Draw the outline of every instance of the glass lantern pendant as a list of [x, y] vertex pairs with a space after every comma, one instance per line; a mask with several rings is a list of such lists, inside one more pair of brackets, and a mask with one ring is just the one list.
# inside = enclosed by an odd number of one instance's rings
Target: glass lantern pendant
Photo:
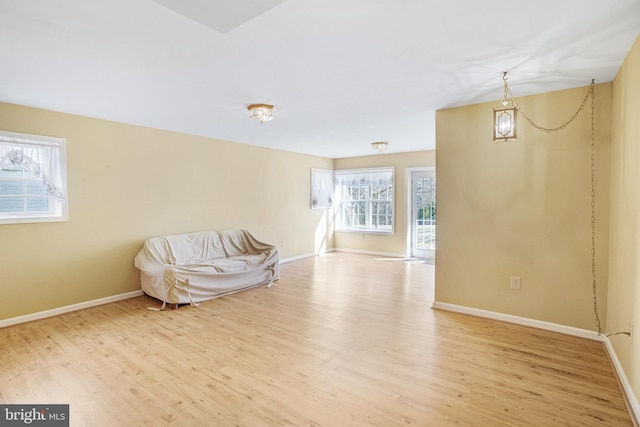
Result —
[[517, 107], [513, 106], [508, 108], [505, 105], [504, 108], [494, 108], [494, 142], [504, 142], [517, 141]]
[[517, 114], [518, 106], [513, 97], [510, 89], [508, 85], [507, 72], [503, 73], [504, 94], [503, 98], [497, 107], [493, 109], [494, 113], [494, 142], [502, 142], [517, 141]]

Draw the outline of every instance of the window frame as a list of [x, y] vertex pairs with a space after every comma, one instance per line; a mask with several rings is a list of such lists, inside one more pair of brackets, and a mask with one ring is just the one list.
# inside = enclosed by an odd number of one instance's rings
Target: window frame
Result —
[[[334, 171], [335, 175], [336, 202], [335, 217], [336, 231], [341, 232], [371, 234], [395, 235], [395, 199], [396, 195], [395, 182], [395, 167], [376, 167], [374, 168], [348, 169]], [[377, 184], [367, 181], [365, 185], [359, 185], [351, 188], [365, 188], [365, 198], [344, 199], [344, 189], [348, 187], [341, 183], [341, 178], [349, 175], [390, 173], [390, 183], [391, 195], [390, 199], [383, 200], [373, 197], [372, 192], [372, 188]], [[365, 227], [360, 226], [356, 227], [346, 225], [344, 206], [345, 201], [364, 203], [364, 213], [356, 213], [356, 215], [365, 215]], [[382, 214], [391, 218], [390, 229], [384, 229], [376, 228], [373, 222], [373, 218], [380, 215], [380, 205], [391, 208], [391, 214]], [[377, 214], [375, 211], [373, 204], [378, 204]]]
[[[55, 188], [56, 198], [51, 194], [47, 193], [49, 211], [42, 211], [0, 212], [0, 225], [9, 224], [55, 222], [68, 221], [68, 203], [66, 169], [66, 142], [64, 138], [0, 131], [0, 144], [4, 150], [6, 146], [12, 146], [13, 150], [21, 148], [37, 151], [40, 146], [42, 154], [47, 150], [52, 150], [56, 155], [52, 156], [54, 176], [48, 176], [52, 173], [43, 165], [25, 155], [27, 159], [23, 164], [13, 164], [23, 170], [23, 177], [17, 179], [11, 178], [2, 180], [22, 182], [23, 183], [34, 182], [46, 185], [48, 189]], [[30, 170], [37, 169], [39, 176], [31, 174], [31, 179], [24, 176], [30, 174]], [[0, 155], [0, 165], [4, 159], [6, 166], [7, 158]], [[52, 180], [56, 184], [49, 184]]]

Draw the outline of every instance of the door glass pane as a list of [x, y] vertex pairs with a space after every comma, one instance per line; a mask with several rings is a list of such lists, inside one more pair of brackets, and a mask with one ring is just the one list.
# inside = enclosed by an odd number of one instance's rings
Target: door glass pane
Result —
[[436, 213], [435, 198], [435, 177], [429, 176], [418, 176], [416, 183], [416, 226], [415, 247], [418, 249], [435, 249], [436, 236], [435, 233]]

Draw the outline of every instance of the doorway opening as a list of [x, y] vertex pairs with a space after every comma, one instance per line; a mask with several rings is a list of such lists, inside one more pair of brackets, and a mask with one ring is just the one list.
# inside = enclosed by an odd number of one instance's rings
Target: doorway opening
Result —
[[408, 205], [407, 209], [408, 215], [407, 239], [408, 243], [407, 253], [409, 257], [416, 258], [424, 258], [430, 260], [435, 259], [436, 237], [436, 185], [435, 168], [431, 167], [413, 168], [407, 170]]

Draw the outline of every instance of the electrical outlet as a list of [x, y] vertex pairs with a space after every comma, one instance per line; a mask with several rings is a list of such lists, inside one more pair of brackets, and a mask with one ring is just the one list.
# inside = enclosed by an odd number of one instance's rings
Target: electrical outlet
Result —
[[510, 279], [510, 289], [513, 290], [521, 290], [521, 279], [520, 277], [512, 276]]

